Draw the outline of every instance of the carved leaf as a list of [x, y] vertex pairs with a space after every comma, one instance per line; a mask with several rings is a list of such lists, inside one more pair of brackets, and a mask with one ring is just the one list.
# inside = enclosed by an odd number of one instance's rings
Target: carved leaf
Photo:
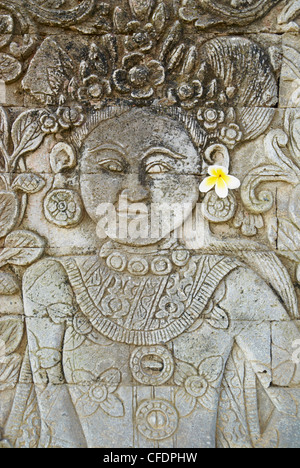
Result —
[[284, 171], [290, 173], [290, 182], [293, 183], [293, 182], [297, 183], [297, 178], [300, 177], [300, 170], [289, 157], [285, 155], [281, 148], [285, 148], [288, 142], [288, 137], [286, 133], [280, 129], [276, 129], [269, 132], [265, 139], [265, 148], [269, 158], [278, 166]]
[[19, 374], [22, 360], [20, 355], [14, 354], [15, 355], [5, 357], [1, 359], [0, 364], [0, 392], [8, 389], [14, 388], [18, 379]]
[[184, 55], [185, 48], [185, 44], [179, 44], [172, 53], [168, 64], [167, 67], [168, 70], [171, 71], [175, 69], [181, 62]]
[[110, 394], [108, 394], [107, 399], [103, 402], [100, 405], [102, 410], [110, 416], [115, 418], [122, 417], [125, 415], [125, 411], [123, 403], [117, 396]]
[[129, 22], [128, 16], [124, 10], [119, 7], [116, 7], [114, 11], [113, 19], [116, 30], [120, 33], [125, 33], [127, 29], [128, 20]]
[[7, 116], [5, 111], [3, 107], [0, 107], [0, 136], [1, 142], [5, 150], [7, 150], [8, 146], [9, 138], [9, 132]]
[[207, 323], [211, 326], [216, 329], [228, 329], [229, 325], [229, 318], [227, 312], [220, 308], [221, 307], [216, 306], [212, 311], [210, 315], [207, 318]]
[[50, 87], [53, 92], [53, 94], [57, 95], [61, 89], [63, 81], [64, 82], [66, 78], [66, 77], [63, 71], [54, 67], [49, 67], [47, 68], [47, 72], [48, 82]]
[[66, 81], [70, 81], [74, 75], [73, 64], [69, 57], [56, 41], [49, 36], [43, 43], [37, 52], [28, 69], [28, 71], [22, 83], [24, 89], [31, 94], [37, 99], [44, 104], [58, 104], [60, 95], [63, 93], [63, 88]]
[[36, 354], [39, 360], [40, 366], [45, 369], [49, 369], [55, 366], [60, 362], [61, 362], [61, 352], [52, 348], [43, 348], [38, 351], [37, 352]]
[[100, 383], [106, 386], [109, 390], [109, 392], [114, 393], [112, 392], [116, 391], [121, 382], [121, 374], [119, 370], [115, 368], [111, 368], [104, 372], [100, 377]]
[[213, 356], [202, 361], [199, 366], [199, 374], [204, 376], [208, 383], [214, 382], [219, 379], [223, 371], [223, 360], [221, 356]]
[[16, 196], [13, 192], [3, 191], [0, 194], [0, 238], [8, 234], [12, 230], [15, 225], [18, 218], [19, 210], [19, 206], [18, 201]]
[[2, 53], [0, 53], [0, 80], [2, 80], [6, 83], [10, 83], [16, 80], [21, 75], [22, 71], [22, 66], [20, 62], [16, 59], [10, 55]]
[[23, 336], [24, 326], [21, 318], [17, 317], [0, 317], [0, 338], [5, 344], [5, 354], [8, 355], [14, 352], [19, 346]]
[[43, 238], [32, 232], [23, 230], [24, 231], [15, 231], [7, 236], [5, 242], [5, 247], [0, 257], [0, 265], [2, 266], [6, 264], [21, 266], [28, 266], [41, 257], [44, 251], [45, 246], [45, 242]]
[[176, 21], [174, 25], [171, 27], [167, 36], [163, 43], [160, 55], [160, 61], [162, 61], [163, 62], [166, 58], [171, 49], [177, 44], [180, 39], [182, 31], [182, 27], [179, 21]]
[[197, 371], [192, 365], [182, 362], [177, 362], [176, 367], [174, 375], [174, 380], [175, 384], [180, 386], [184, 384], [188, 377], [195, 376], [197, 375]]
[[68, 317], [72, 317], [74, 312], [74, 308], [68, 304], [62, 303], [58, 303], [52, 305], [47, 308], [47, 311], [50, 317], [54, 323], [58, 324], [62, 322], [68, 318]]
[[161, 33], [164, 29], [164, 27], [166, 23], [166, 8], [164, 3], [159, 3], [154, 12], [152, 17], [152, 21], [154, 25], [155, 29], [158, 33]]
[[276, 367], [273, 371], [273, 379], [275, 383], [276, 381], [276, 385], [284, 387], [288, 387], [293, 378], [295, 371], [295, 364], [290, 360], [291, 361], [287, 361], [283, 362]]
[[17, 293], [19, 291], [19, 287], [17, 279], [15, 276], [9, 273], [4, 272], [0, 272], [0, 295], [13, 295]]
[[12, 188], [28, 194], [33, 194], [38, 192], [45, 186], [45, 182], [44, 179], [36, 174], [30, 173], [24, 173], [17, 176], [12, 185]]
[[290, 130], [291, 144], [293, 149], [294, 155], [297, 159], [298, 165], [300, 162], [300, 114], [299, 109], [294, 113], [294, 117], [293, 120], [291, 124]]
[[280, 252], [292, 258], [293, 260], [300, 261], [300, 231], [293, 223], [288, 220], [279, 217], [278, 222], [278, 248]]
[[300, 285], [300, 262], [297, 267], [296, 275], [297, 281]]
[[300, 113], [299, 109], [300, 103], [300, 88], [293, 93], [289, 104], [291, 108], [286, 110], [285, 114], [285, 118], [284, 125], [285, 131], [289, 136], [290, 138], [289, 145], [290, 143], [291, 155], [298, 166], [300, 166]]
[[189, 50], [186, 55], [182, 70], [182, 73], [186, 75], [191, 74], [194, 70], [197, 58], [197, 50], [195, 46], [191, 46]]
[[291, 1], [293, 2], [288, 2], [288, 3], [283, 9], [278, 18], [278, 23], [281, 24], [285, 24], [294, 19], [298, 16], [300, 12], [299, 9], [299, 2], [295, 1]]
[[0, 14], [0, 48], [2, 48], [6, 46], [10, 41], [12, 37], [12, 34], [14, 26], [14, 22], [12, 16], [4, 14]]
[[37, 149], [42, 142], [45, 135], [42, 129], [40, 119], [44, 112], [39, 110], [32, 110], [24, 112], [20, 115], [14, 123], [12, 129], [12, 138], [14, 145], [14, 152], [11, 159], [15, 159], [21, 155], [28, 152]]
[[296, 402], [293, 398], [292, 395], [287, 392], [286, 389], [282, 388], [271, 387], [265, 390], [276, 408], [280, 413], [287, 414], [296, 417], [298, 409]]
[[217, 390], [216, 389], [212, 387], [208, 387], [207, 391], [202, 397], [198, 398], [198, 404], [199, 402], [202, 406], [210, 411], [213, 411], [214, 409], [216, 400], [218, 396], [217, 394]]
[[181, 417], [185, 417], [189, 415], [194, 409], [196, 405], [197, 401], [196, 398], [188, 394], [184, 389], [185, 388], [181, 388], [177, 390], [175, 397], [175, 405]]
[[143, 20], [149, 17], [151, 11], [153, 6], [153, 0], [129, 0], [130, 7], [133, 13], [134, 14], [135, 14], [138, 19]]

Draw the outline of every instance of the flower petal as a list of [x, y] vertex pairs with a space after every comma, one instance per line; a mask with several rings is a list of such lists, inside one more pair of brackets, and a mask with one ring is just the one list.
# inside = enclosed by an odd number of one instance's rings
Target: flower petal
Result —
[[204, 179], [199, 188], [200, 192], [206, 193], [212, 189], [213, 188], [214, 188], [219, 178], [212, 176]]
[[237, 189], [239, 188], [241, 184], [239, 180], [239, 179], [235, 178], [237, 177], [231, 176], [227, 176], [228, 180], [227, 184], [229, 189], [234, 190], [232, 189]]
[[122, 61], [123, 68], [128, 71], [135, 66], [139, 65], [141, 62], [144, 56], [142, 53], [136, 52], [125, 56]]
[[199, 375], [203, 375], [207, 382], [211, 383], [219, 379], [222, 374], [223, 370], [223, 360], [221, 356], [212, 356], [212, 357], [204, 359], [200, 364], [198, 368], [199, 374]]
[[110, 416], [113, 417], [117, 418], [122, 417], [125, 415], [125, 409], [123, 403], [119, 398], [114, 395], [110, 394], [108, 394], [108, 396], [106, 400], [99, 405], [104, 412]]
[[216, 192], [219, 197], [220, 198], [224, 199], [228, 197], [228, 188], [223, 178], [218, 178], [215, 186]]
[[188, 377], [195, 376], [197, 376], [197, 370], [191, 365], [183, 362], [179, 362], [176, 364], [176, 368], [174, 374], [174, 380], [175, 384], [179, 386], [184, 385], [184, 384]]
[[228, 170], [226, 167], [218, 165], [215, 165], [208, 168], [208, 172], [211, 176], [218, 177], [221, 175], [228, 175]]
[[99, 409], [99, 404], [96, 403], [92, 401], [89, 397], [88, 391], [88, 387], [84, 386], [80, 386], [80, 388], [83, 393], [81, 397], [79, 397], [76, 403], [76, 410], [77, 408], [79, 414], [84, 417], [88, 417], [94, 415]]
[[131, 95], [133, 98], [140, 99], [148, 99], [153, 96], [154, 92], [153, 88], [149, 87], [151, 88], [137, 89], [132, 91]]
[[130, 87], [129, 87], [127, 82], [128, 76], [127, 71], [122, 69], [117, 69], [113, 74], [113, 80], [117, 90], [123, 93], [127, 93], [130, 91]]
[[208, 387], [207, 391], [203, 396], [198, 398], [197, 400], [199, 404], [205, 408], [210, 411], [214, 411], [215, 406], [218, 399], [218, 394], [217, 390], [212, 387]]
[[57, 221], [67, 221], [68, 217], [66, 213], [67, 212], [60, 212], [55, 216], [57, 217], [55, 217]]
[[182, 388], [181, 388], [177, 390], [175, 397], [175, 406], [178, 412], [181, 417], [185, 417], [189, 415], [195, 408], [197, 402], [196, 398], [190, 395]]
[[148, 61], [147, 65], [151, 73], [151, 83], [156, 87], [164, 83], [165, 79], [165, 72], [164, 67], [157, 61], [153, 60], [149, 62]]
[[101, 374], [99, 378], [99, 382], [107, 387], [107, 388], [110, 394], [117, 390], [118, 386], [120, 385], [121, 379], [121, 373], [118, 369], [114, 368], [110, 368]]
[[[72, 372], [72, 374], [73, 382], [76, 384], [90, 384], [90, 383], [95, 381], [95, 377], [94, 376], [91, 372], [82, 370], [76, 370]], [[85, 388], [84, 393], [86, 390]]]

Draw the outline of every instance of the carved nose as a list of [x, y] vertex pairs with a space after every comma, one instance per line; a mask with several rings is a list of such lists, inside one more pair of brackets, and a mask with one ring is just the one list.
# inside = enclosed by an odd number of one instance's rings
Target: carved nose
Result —
[[127, 197], [128, 201], [132, 203], [136, 203], [144, 201], [149, 197], [149, 190], [143, 186], [141, 185], [140, 181], [135, 178], [130, 177], [128, 180], [127, 186], [122, 192], [122, 196]]

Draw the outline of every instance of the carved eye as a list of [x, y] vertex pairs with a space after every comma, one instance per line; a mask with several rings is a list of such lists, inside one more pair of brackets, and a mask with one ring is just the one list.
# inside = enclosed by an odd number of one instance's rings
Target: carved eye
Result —
[[154, 162], [152, 163], [147, 165], [146, 170], [147, 173], [150, 174], [161, 174], [165, 173], [170, 172], [171, 168], [168, 164], [161, 162]]
[[111, 159], [109, 160], [104, 160], [99, 162], [99, 166], [102, 168], [111, 172], [122, 173], [124, 170], [123, 164], [120, 161]]

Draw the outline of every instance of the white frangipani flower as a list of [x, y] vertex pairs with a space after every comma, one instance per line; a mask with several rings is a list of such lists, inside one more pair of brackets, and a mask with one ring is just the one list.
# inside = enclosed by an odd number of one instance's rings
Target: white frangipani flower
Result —
[[240, 181], [235, 177], [228, 174], [228, 169], [222, 166], [214, 165], [209, 168], [208, 172], [210, 176], [204, 179], [199, 188], [201, 192], [206, 193], [215, 188], [217, 195], [221, 198], [227, 198], [229, 189], [236, 189], [240, 187]]

